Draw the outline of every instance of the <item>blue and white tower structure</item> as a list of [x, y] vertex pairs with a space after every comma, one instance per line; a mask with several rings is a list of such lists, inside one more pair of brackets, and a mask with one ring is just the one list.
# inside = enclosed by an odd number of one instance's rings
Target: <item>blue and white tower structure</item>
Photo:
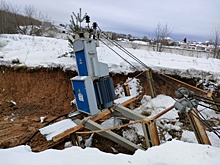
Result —
[[78, 76], [71, 79], [73, 90], [75, 97], [78, 111], [89, 114], [90, 115], [94, 115], [98, 113], [103, 109], [108, 108], [113, 105], [113, 102], [115, 98], [115, 94], [113, 82], [111, 77], [109, 76], [108, 65], [104, 63], [99, 62], [98, 60], [96, 46], [97, 48], [97, 41], [93, 39], [89, 38], [82, 37], [74, 41], [73, 45], [73, 49], [74, 49], [77, 67], [78, 72]]

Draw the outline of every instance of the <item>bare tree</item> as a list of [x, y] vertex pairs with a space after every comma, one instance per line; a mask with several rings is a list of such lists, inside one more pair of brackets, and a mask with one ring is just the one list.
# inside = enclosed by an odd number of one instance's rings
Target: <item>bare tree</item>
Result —
[[220, 26], [219, 26], [215, 28], [212, 33], [211, 36], [214, 48], [213, 46], [213, 58], [217, 58], [220, 59]]
[[164, 24], [158, 23], [155, 28], [154, 31], [155, 40], [156, 46], [156, 51], [161, 52], [163, 48], [163, 46], [166, 42], [165, 38], [170, 36], [172, 30], [171, 29], [167, 24]]
[[26, 6], [22, 9], [19, 7], [10, 4], [10, 3], [1, 0], [0, 5], [0, 33], [19, 33], [29, 35], [41, 35], [52, 28], [52, 25], [49, 20], [48, 17], [37, 11], [32, 5]]
[[14, 13], [12, 12], [17, 11], [20, 9], [18, 7], [14, 7], [9, 3], [4, 2], [6, 1], [1, 1], [0, 6], [0, 33], [15, 33], [16, 29], [15, 31], [14, 20]]
[[28, 5], [27, 7], [26, 5], [22, 14], [24, 16], [22, 19], [18, 17], [15, 17], [17, 24], [17, 29], [19, 33], [29, 35], [41, 35], [50, 29], [52, 25], [50, 22], [49, 18], [36, 10], [32, 5]]

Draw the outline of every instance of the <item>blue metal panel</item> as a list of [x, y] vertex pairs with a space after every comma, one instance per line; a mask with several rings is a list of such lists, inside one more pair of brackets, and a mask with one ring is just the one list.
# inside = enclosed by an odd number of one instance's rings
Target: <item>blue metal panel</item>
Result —
[[112, 78], [108, 77], [104, 77], [99, 79], [94, 82], [94, 87], [96, 95], [97, 104], [102, 106], [102, 108], [107, 108], [113, 105], [113, 100], [114, 100], [116, 96], [115, 95], [114, 87], [113, 83]]
[[75, 52], [76, 59], [78, 70], [78, 74], [81, 76], [88, 76], [88, 71], [86, 61], [84, 50], [80, 50], [82, 51]]
[[74, 92], [77, 105], [78, 110], [88, 113], [90, 113], [89, 104], [86, 92], [86, 90], [85, 86], [84, 81], [82, 81], [72, 80], [72, 84], [74, 88]]

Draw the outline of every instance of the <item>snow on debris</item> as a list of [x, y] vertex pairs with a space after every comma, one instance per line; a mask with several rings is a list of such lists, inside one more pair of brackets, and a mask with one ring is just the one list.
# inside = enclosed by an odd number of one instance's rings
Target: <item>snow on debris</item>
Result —
[[83, 149], [75, 146], [67, 148], [63, 150], [56, 150], [50, 149], [43, 152], [37, 153], [31, 152], [30, 147], [28, 146], [20, 146], [8, 149], [0, 149], [0, 160], [3, 165], [11, 165], [16, 163], [16, 165], [32, 164], [33, 165], [46, 165], [50, 164], [57, 165], [63, 164], [66, 165], [79, 164], [102, 165], [110, 165], [114, 164], [127, 165], [133, 164], [144, 165], [148, 164], [153, 165], [163, 164], [164, 165], [184, 165], [188, 164], [195, 165], [215, 165], [219, 164], [220, 158], [220, 148], [213, 147], [208, 145], [204, 145], [188, 143], [175, 140], [166, 143], [159, 146], [153, 147], [145, 151], [137, 150], [134, 155], [117, 154], [115, 155], [102, 152], [95, 148], [87, 148]]
[[[1, 46], [0, 47], [1, 50], [0, 55], [0, 64], [3, 65], [18, 65], [32, 67], [60, 67], [64, 69], [76, 70], [76, 63], [71, 54], [72, 50], [68, 45], [68, 41], [61, 39], [57, 39], [46, 37], [29, 36], [23, 35], [16, 35], [2, 34], [0, 37]], [[179, 55], [170, 53], [149, 51], [141, 49], [137, 49], [127, 48], [127, 50], [134, 54], [138, 58], [147, 65], [152, 68], [167, 74], [174, 75], [178, 75], [182, 77], [189, 78], [211, 79], [220, 85], [220, 60], [211, 58], [199, 58]], [[117, 73], [122, 73], [126, 74], [134, 71], [134, 68], [132, 67], [122, 59], [118, 56], [106, 46], [100, 43], [100, 47], [97, 48], [98, 56], [100, 61], [108, 64], [110, 72]], [[109, 45], [116, 51], [133, 65], [141, 70], [146, 69], [122, 52], [115, 46]]]
[[[143, 97], [141, 101], [141, 103], [140, 107], [137, 108], [133, 111], [139, 112], [137, 113], [143, 114], [147, 113], [149, 118], [151, 118], [157, 114], [170, 107], [174, 105], [175, 101], [174, 99], [169, 96], [166, 96], [161, 94], [156, 97], [152, 99], [151, 96], [145, 95]], [[174, 107], [172, 110], [162, 116], [164, 118], [172, 119], [178, 117], [177, 110], [176, 111]]]
[[[143, 90], [141, 85], [140, 84], [140, 80], [136, 78], [132, 78], [134, 79], [128, 77], [128, 79], [126, 81], [128, 85], [130, 93], [131, 96], [134, 97], [139, 95], [142, 91]], [[116, 95], [120, 98], [126, 97], [125, 96], [125, 94], [122, 84], [117, 84], [115, 90]]]
[[40, 129], [39, 130], [42, 135], [45, 136], [48, 141], [51, 140], [52, 140], [53, 137], [67, 130], [76, 126], [76, 124], [70, 119], [66, 119], [62, 120], [51, 125], [44, 127]]

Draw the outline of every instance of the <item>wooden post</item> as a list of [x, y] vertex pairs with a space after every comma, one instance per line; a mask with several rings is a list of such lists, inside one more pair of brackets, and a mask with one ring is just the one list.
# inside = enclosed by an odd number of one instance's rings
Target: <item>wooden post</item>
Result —
[[[125, 96], [131, 96], [129, 86], [128, 88], [128, 83], [124, 83], [123, 85], [124, 93], [125, 91]], [[133, 103], [130, 103], [129, 105], [130, 109], [134, 110], [132, 109], [134, 109]]]
[[74, 146], [80, 146], [80, 142], [78, 138], [78, 136], [75, 132], [71, 134], [70, 133], [70, 138], [73, 145]]
[[160, 145], [160, 142], [157, 129], [156, 124], [156, 120], [154, 119], [149, 119], [151, 120], [144, 119], [142, 123], [142, 127], [144, 134], [146, 143], [146, 147], [149, 148], [153, 146], [157, 146]]
[[202, 144], [206, 144], [211, 145], [210, 141], [208, 137], [205, 129], [202, 122], [199, 120], [199, 116], [197, 111], [196, 110], [192, 110], [191, 112], [186, 113], [192, 127], [198, 142], [198, 143]]
[[213, 94], [212, 92], [208, 92], [207, 95], [207, 97], [211, 99]]
[[[214, 97], [212, 92], [208, 92], [207, 95], [208, 98], [213, 101], [213, 102], [211, 103], [215, 103], [214, 100], [215, 101]], [[215, 109], [219, 111], [219, 112], [215, 111], [215, 113], [219, 114], [220, 111], [220, 109], [218, 105], [217, 107], [216, 103], [214, 106], [213, 104], [214, 108], [217, 108]]]
[[153, 78], [152, 75], [151, 71], [148, 69], [147, 71], [146, 69], [147, 83], [148, 87], [150, 91], [151, 97], [154, 98], [156, 97], [156, 94], [154, 86], [152, 83]]

